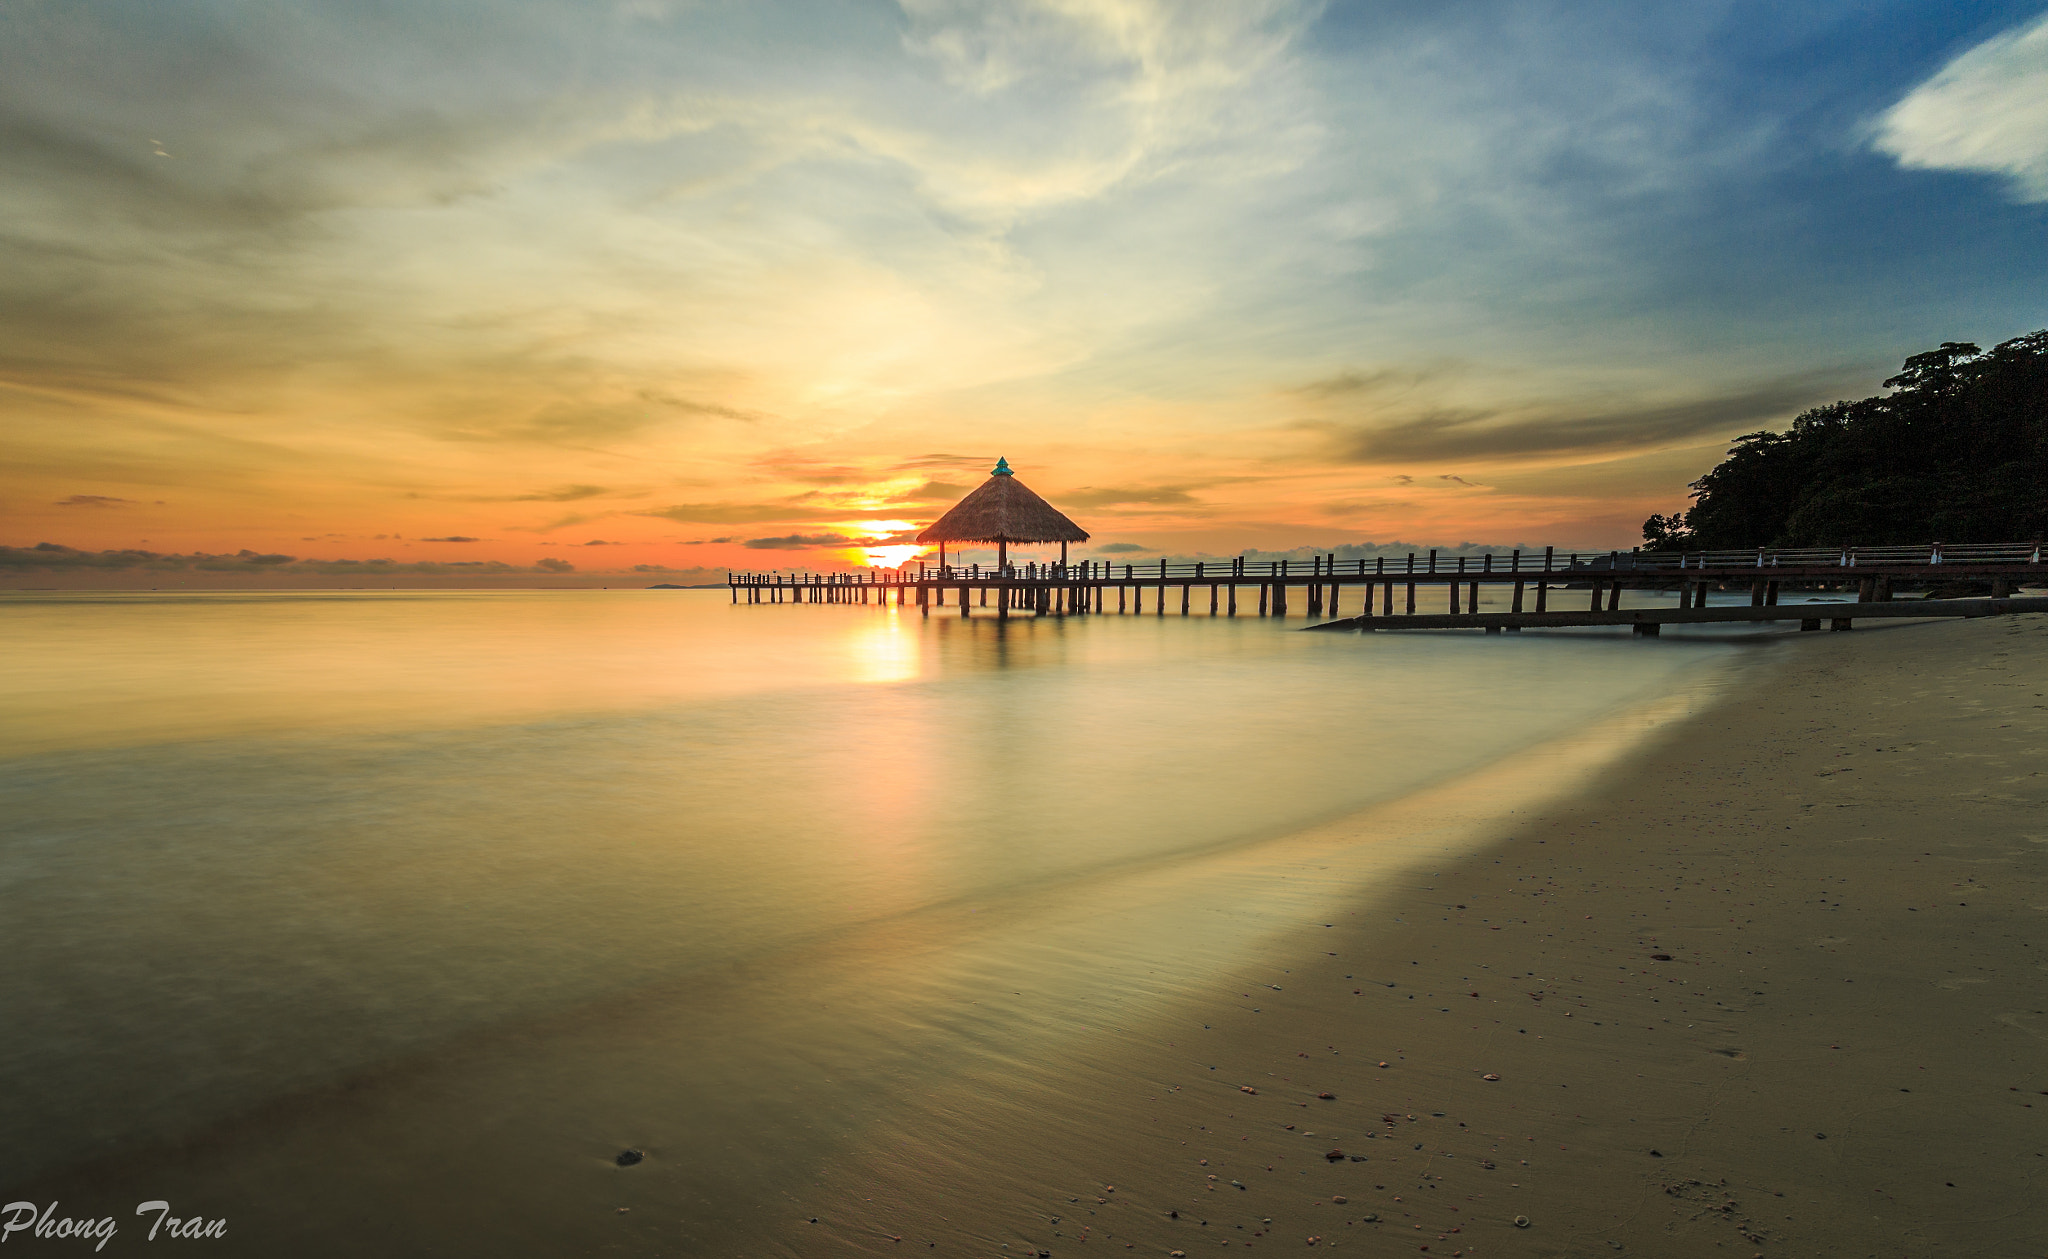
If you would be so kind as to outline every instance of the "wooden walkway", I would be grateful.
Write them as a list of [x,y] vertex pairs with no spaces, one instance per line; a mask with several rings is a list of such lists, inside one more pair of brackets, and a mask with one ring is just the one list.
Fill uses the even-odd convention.
[[[1775,612],[1781,589],[1854,591],[1856,608],[1890,605],[1895,586],[1989,585],[1991,600],[1947,600],[1958,604],[2036,602],[2006,598],[2020,583],[2048,580],[2039,543],[1721,552],[1496,553],[1452,556],[1414,552],[1399,560],[1248,560],[1134,563],[1012,564],[1001,570],[977,565],[831,573],[731,573],[729,583],[734,603],[886,603],[970,615],[979,608],[996,617],[1120,614],[1240,615],[1288,617],[1292,607],[1329,629],[1518,628],[1557,625],[1636,625],[1653,634],[1657,625],[1686,621],[1809,619]],[[1680,607],[1622,610],[1624,591],[1677,593]],[[1715,592],[1748,592],[1748,607],[1707,606]],[[1481,586],[1507,596],[1504,611],[1479,612]],[[1985,615],[1915,611],[1851,615]]]

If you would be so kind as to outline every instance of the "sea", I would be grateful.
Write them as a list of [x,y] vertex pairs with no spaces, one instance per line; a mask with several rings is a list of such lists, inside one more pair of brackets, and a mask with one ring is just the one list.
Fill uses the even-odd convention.
[[[735,605],[724,590],[11,593],[0,604],[0,1196],[123,1221],[110,1254],[142,1243],[135,1202],[228,1222],[209,1254],[800,1254],[829,1169],[866,1161],[913,1185],[964,1095],[1027,1113],[1056,1093],[1063,1063],[1158,1033],[1185,993],[1279,932],[1373,902],[1376,884],[1433,855],[1487,842],[1723,688],[1771,636],[1742,631],[1311,634],[1300,620],[1154,615],[998,619],[885,605]],[[1399,807],[1428,793],[1447,804],[1421,824]]]

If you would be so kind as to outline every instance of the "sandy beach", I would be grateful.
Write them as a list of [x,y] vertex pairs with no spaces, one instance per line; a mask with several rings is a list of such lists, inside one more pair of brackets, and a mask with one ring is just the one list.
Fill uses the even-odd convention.
[[1602,773],[1595,784],[1459,859],[1421,858],[1402,884],[1332,921],[1291,931],[1214,993],[1194,994],[1149,1047],[1140,1029],[1036,1100],[960,1098],[948,1131],[901,1134],[914,1156],[842,1166],[789,1196],[804,1219],[785,1241],[788,1253],[1173,1253],[1305,1245],[1433,1256],[2039,1254],[2048,1217],[2037,1195],[2048,1160],[2048,931],[2048,825],[2041,813],[2048,702],[2048,620],[2017,617],[1788,637],[1764,649],[1722,699]]

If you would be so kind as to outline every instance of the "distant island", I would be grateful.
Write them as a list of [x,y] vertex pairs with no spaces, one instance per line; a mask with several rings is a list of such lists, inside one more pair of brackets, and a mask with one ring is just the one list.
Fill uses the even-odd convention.
[[1906,359],[1901,373],[1883,382],[1887,395],[1820,406],[1798,415],[1788,433],[1759,432],[1739,437],[1726,460],[1692,483],[1694,506],[1688,511],[1649,517],[1642,528],[1645,541],[1660,550],[2013,541],[2039,539],[2048,528],[2048,329],[2004,342],[1986,353],[1973,344],[1952,342]]

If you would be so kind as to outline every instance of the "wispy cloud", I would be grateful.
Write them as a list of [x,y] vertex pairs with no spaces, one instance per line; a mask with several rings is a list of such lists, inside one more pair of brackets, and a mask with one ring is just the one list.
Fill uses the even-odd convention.
[[784,522],[810,520],[827,520],[847,515],[845,510],[827,511],[781,503],[712,502],[676,504],[663,508],[633,514],[689,523],[729,523]]
[[1325,435],[1324,455],[1349,462],[1380,462],[1460,458],[1511,459],[1651,448],[1709,437],[1731,437],[1759,425],[1785,421],[1798,411],[1837,398],[1855,379],[1840,370],[1796,375],[1723,394],[1670,402],[1571,406],[1556,404],[1517,409],[1443,406],[1385,423],[1310,421],[1301,426]]
[[1165,485],[1166,486],[1082,487],[1059,495],[1061,504],[1081,509],[1126,505],[1173,506],[1195,504],[1197,500],[1187,486]]
[[604,495],[608,487],[597,485],[585,485],[577,484],[561,486],[551,490],[515,495],[504,501],[523,502],[560,502],[577,501]]
[[834,533],[795,534],[748,539],[741,544],[748,549],[763,550],[793,550],[844,547],[859,544],[862,540]]
[[2048,201],[2048,13],[2030,23],[1992,38],[1959,55],[1878,118],[1874,146],[1909,168],[1987,173],[2005,177],[2017,199],[2032,202]]

